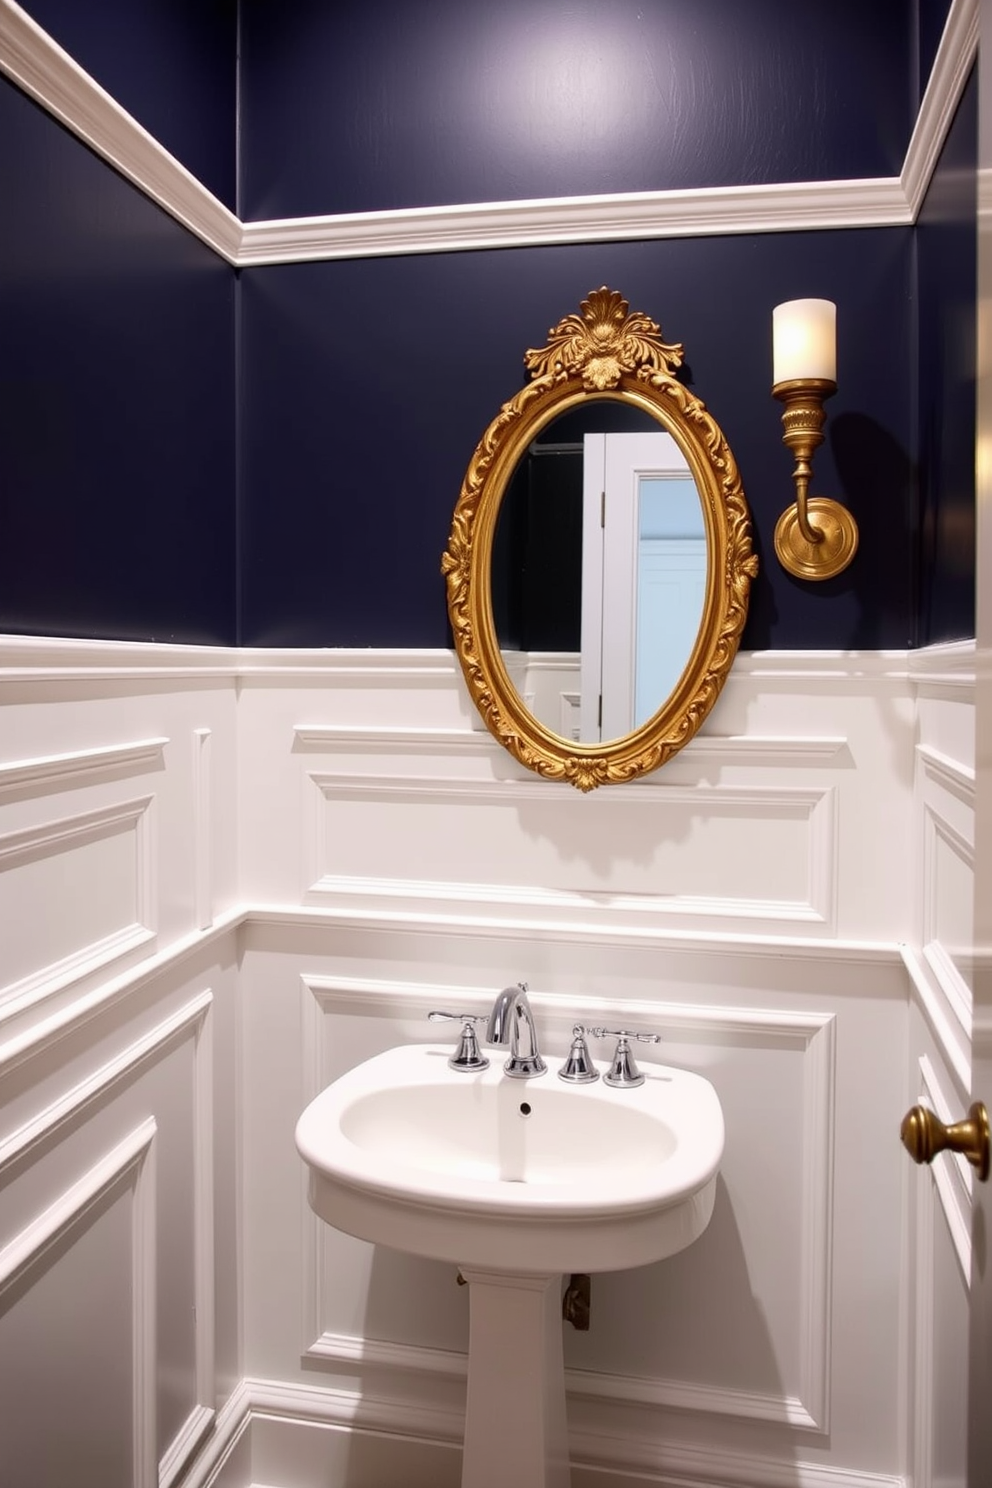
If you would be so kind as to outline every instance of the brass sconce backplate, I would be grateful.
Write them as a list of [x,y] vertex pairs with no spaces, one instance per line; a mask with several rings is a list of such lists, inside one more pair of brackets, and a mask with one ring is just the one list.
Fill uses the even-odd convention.
[[775,528],[774,546],[781,565],[796,578],[814,581],[828,579],[844,571],[853,559],[858,547],[858,529],[853,517],[843,505],[828,498],[808,496],[813,452],[822,443],[826,414],[822,403],[836,391],[836,383],[823,379],[798,379],[774,385],[772,394],[783,403],[783,441],[793,452],[795,459],[793,477],[797,501],[782,513]]

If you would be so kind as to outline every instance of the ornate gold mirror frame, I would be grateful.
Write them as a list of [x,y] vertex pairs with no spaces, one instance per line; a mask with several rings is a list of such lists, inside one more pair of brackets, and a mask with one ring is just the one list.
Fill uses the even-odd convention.
[[[454,642],[471,697],[493,737],[524,765],[547,778],[566,781],[581,790],[628,781],[663,764],[695,735],[720,693],[736,653],[747,612],[750,583],[758,571],[752,547],[749,514],[736,463],[720,429],[702,403],[673,375],[684,359],[682,345],[666,345],[654,320],[630,308],[620,294],[603,286],[551,330],[548,345],[524,356],[533,380],[502,407],[477,446],[461,488],[442,565]],[[600,743],[580,744],[553,733],[531,714],[508,677],[495,631],[490,573],[495,529],[501,503],[518,461],[548,422],[590,398],[619,400],[649,413],[674,439],[688,462],[703,507],[708,572],[701,622],[692,653],[674,690],[649,720],[626,736]]]

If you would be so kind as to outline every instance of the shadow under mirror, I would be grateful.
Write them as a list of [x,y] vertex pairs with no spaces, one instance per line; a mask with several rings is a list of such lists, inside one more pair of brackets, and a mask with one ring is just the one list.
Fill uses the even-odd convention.
[[493,544],[491,583],[496,632],[506,672],[528,712],[563,739],[591,743],[623,737],[652,717],[671,694],[691,657],[701,622],[705,596],[707,556],[703,509],[688,463],[671,435],[646,411],[615,400],[594,398],[552,421],[529,445],[509,478],[499,510]]

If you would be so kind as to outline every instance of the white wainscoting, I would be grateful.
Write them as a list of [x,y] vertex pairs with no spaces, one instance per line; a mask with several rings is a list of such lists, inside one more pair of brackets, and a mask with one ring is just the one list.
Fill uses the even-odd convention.
[[[22,1386],[18,1446],[31,1457],[14,1488],[47,1463],[41,1429],[66,1370],[88,1380],[93,1428],[126,1480],[168,1488],[457,1483],[465,1381],[466,1301],[449,1268],[368,1246],[320,1226],[309,1212],[292,1127],[307,1098],[337,1073],[389,1044],[436,1039],[425,1012],[452,1003],[480,1012],[505,981],[527,978],[548,1052],[564,1053],[572,1023],[622,1021],[663,1033],[658,1058],[706,1072],[723,1100],[729,1134],[713,1224],[697,1244],[662,1266],[594,1278],[592,1329],[566,1335],[571,1441],[577,1488],[661,1485],[889,1488],[953,1460],[954,1420],[931,1355],[950,1346],[959,1320],[969,1195],[966,1173],[909,1174],[895,1136],[902,1111],[921,1093],[950,1115],[967,1088],[971,1012],[958,904],[970,867],[972,653],[967,646],[907,655],[742,655],[702,735],[653,778],[586,796],[528,774],[479,728],[450,653],[239,652],[9,638],[0,642],[5,747],[0,752],[0,890],[13,917],[9,953],[0,966],[0,1249],[9,1279],[0,1296],[0,1370],[15,1356]],[[120,1154],[139,1131],[149,1138],[130,1168]],[[103,1338],[94,1338],[96,1297],[110,1309]],[[906,1432],[911,1399],[931,1434]]]

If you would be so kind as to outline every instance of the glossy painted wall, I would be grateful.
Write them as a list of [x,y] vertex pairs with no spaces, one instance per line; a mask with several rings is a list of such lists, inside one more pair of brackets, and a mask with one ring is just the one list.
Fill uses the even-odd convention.
[[4,80],[0,80],[0,178],[4,183],[4,222],[0,245],[0,631],[197,643],[234,640],[234,284],[231,269]]
[[833,0],[829,6],[797,6],[769,0],[511,0],[468,6],[461,0],[371,0],[333,8],[320,0],[295,0],[291,6],[241,0],[242,216],[254,219],[449,203],[781,181],[898,175],[915,117],[916,83],[913,0]]
[[[906,645],[912,631],[910,499],[912,233],[892,230],[556,247],[251,269],[243,273],[242,639],[246,644],[432,646],[449,644],[439,563],[465,467],[488,422],[525,379],[522,355],[589,291],[605,282],[660,321],[664,337],[684,343],[692,384],[722,427],[737,457],[753,514],[761,565],[744,642],[747,646],[863,647]],[[771,534],[780,511],[791,499],[791,460],[781,441],[780,406],[771,398],[771,311],[778,299],[818,293],[839,302],[839,391],[831,404],[830,438],[818,457],[816,490],[847,500],[862,526],[862,560],[839,579],[815,587],[789,579],[771,555]]]
[[915,523],[918,534],[918,645],[972,636],[975,632],[975,389],[977,79],[973,77],[961,102],[917,224],[919,356],[918,430],[919,502]]
[[23,8],[135,119],[231,209],[235,209],[237,126],[237,44],[238,0],[67,0],[28,0]]
[[[1,627],[15,631],[299,645],[447,645],[448,635],[439,560],[463,472],[482,429],[523,378],[522,354],[591,289],[608,282],[685,344],[692,384],[722,425],[741,464],[762,563],[744,643],[753,647],[894,647],[968,632],[966,516],[971,450],[960,364],[931,354],[952,313],[966,324],[974,297],[966,253],[975,110],[965,101],[919,228],[540,248],[256,268],[237,276],[6,84],[2,89],[0,142],[13,230],[0,243],[0,303],[6,347]],[[684,5],[505,3],[482,10],[433,3],[341,8],[242,0],[242,173],[245,216],[568,191],[897,172],[947,4],[841,4],[799,26],[772,0]],[[109,86],[152,128],[160,104],[162,138],[211,182],[232,156],[222,91],[206,101],[232,21],[230,6],[130,6],[130,24],[85,23],[76,6],[36,0],[32,10]],[[770,315],[775,302],[810,293],[838,301],[839,379],[814,489],[847,500],[861,524],[861,553],[850,573],[824,586],[799,585],[776,565],[770,535],[792,487],[771,380]],[[561,152],[540,111],[537,62],[557,35],[575,66],[556,96],[600,86],[593,53],[636,80],[651,57],[658,82],[646,103],[577,127],[582,150]],[[201,53],[187,89],[172,86],[186,46]],[[155,65],[161,31],[171,15],[176,31]],[[916,411],[917,333],[924,346]],[[243,432],[235,454],[235,399]]]

